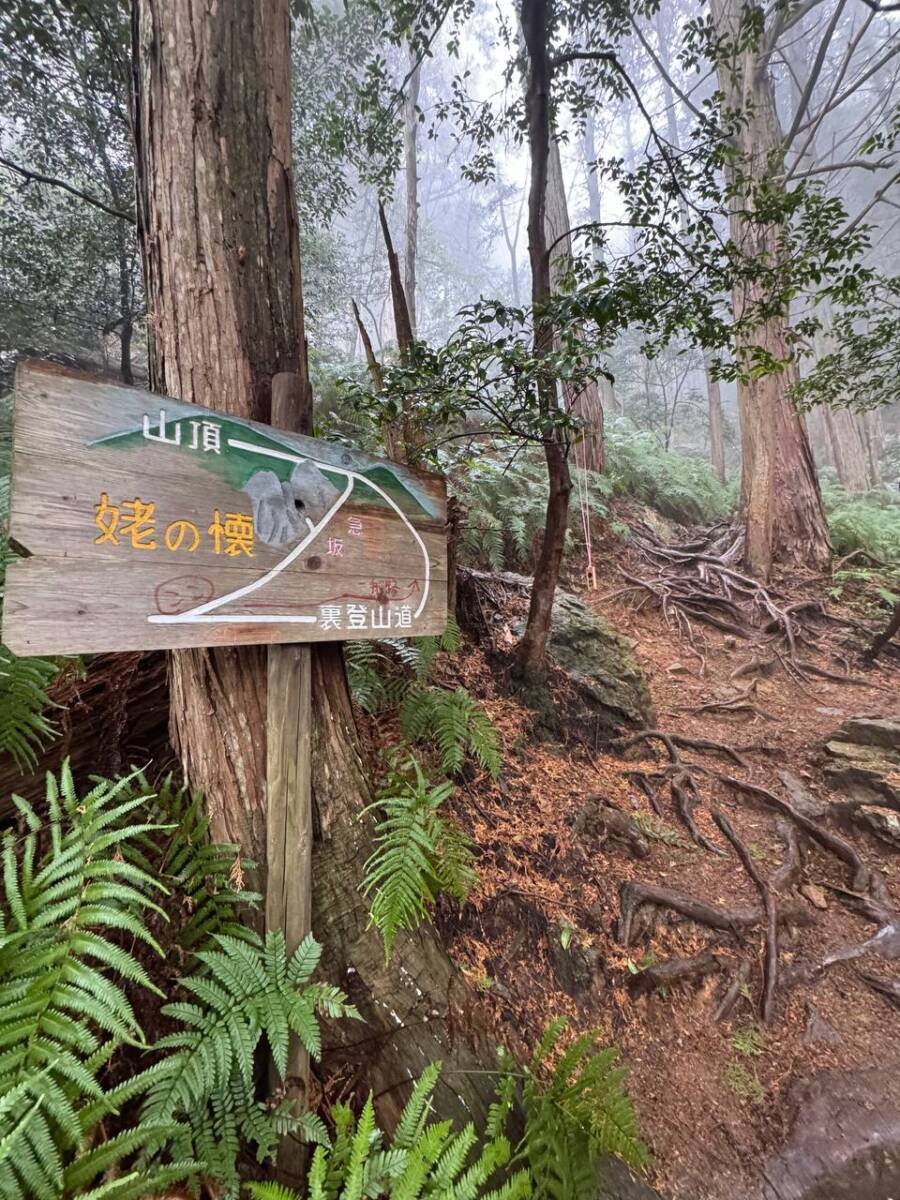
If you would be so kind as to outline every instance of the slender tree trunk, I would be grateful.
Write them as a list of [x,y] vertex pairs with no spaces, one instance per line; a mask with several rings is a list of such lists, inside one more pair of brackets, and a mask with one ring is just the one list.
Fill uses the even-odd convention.
[[708,355],[704,360],[709,410],[710,460],[715,474],[719,481],[724,483],[726,478],[725,453],[724,417],[721,399],[720,383],[713,373]]
[[[601,226],[602,214],[600,189],[595,166],[597,155],[595,136],[595,123],[593,110],[589,109],[585,116],[582,140],[582,150],[588,198],[588,211],[590,220],[599,230]],[[621,404],[617,398],[614,381],[602,375],[598,381],[601,405],[604,411],[614,410],[622,411]],[[595,263],[605,268],[605,261],[601,246],[596,239],[592,242],[592,256]]]
[[497,199],[497,205],[500,217],[501,225],[510,260],[510,270],[513,295],[513,302],[517,307],[521,305],[521,297],[518,267],[518,244],[522,205],[520,200],[519,208],[517,212],[515,228],[511,230],[506,215],[501,187],[498,180]]
[[[546,204],[546,235],[550,259],[551,287],[555,293],[563,286],[572,266],[572,245],[569,233],[570,223],[559,146],[555,139],[551,139],[548,168]],[[600,472],[604,467],[603,409],[597,381],[589,381],[581,390],[563,383],[563,394],[567,408],[578,416],[583,424],[582,439],[575,452],[578,465],[589,470]],[[559,346],[559,337],[554,335],[554,345]]]
[[881,469],[881,457],[884,438],[884,429],[881,409],[867,411],[860,415],[869,464],[870,486],[874,488],[883,486],[883,479]]
[[[532,301],[534,328],[534,354],[540,358],[552,350],[553,329],[545,314],[551,294],[550,262],[546,234],[546,202],[548,165],[550,150],[550,97],[551,69],[548,50],[548,0],[521,0],[521,23],[528,56],[528,79],[525,102],[530,158],[530,181],[528,207],[528,237],[532,282]],[[539,677],[543,669],[554,597],[562,561],[572,485],[568,464],[566,438],[554,427],[553,410],[556,406],[555,385],[550,377],[543,378],[539,386],[539,404],[544,419],[544,449],[548,472],[549,490],[543,541],[534,577],[525,631],[516,654],[516,672],[524,679]]]
[[[788,342],[788,312],[774,314],[747,332],[736,351],[748,368],[757,349],[788,366],[779,373],[749,378],[738,383],[738,404],[741,428],[742,468],[741,506],[745,527],[745,563],[749,570],[765,580],[777,564],[786,568],[827,569],[831,559],[826,521],[805,423],[790,398],[790,388],[799,376]],[[719,85],[730,108],[745,114],[737,136],[741,153],[740,170],[759,182],[777,173],[783,135],[778,119],[768,67],[753,46],[718,64]],[[732,201],[731,236],[743,255],[773,262],[781,255],[781,232],[777,225],[765,225],[745,218],[753,197],[739,194]],[[718,34],[733,37],[740,28],[744,0],[712,0],[711,11]],[[736,321],[765,299],[755,284],[741,283],[735,290],[733,302]]]
[[[724,422],[719,381],[711,370],[711,356],[707,355],[704,360],[704,370],[707,390],[710,449],[710,459],[715,475],[721,482],[725,482]],[[657,50],[664,74],[660,77],[666,109],[667,133],[668,141],[674,147],[680,150],[680,138],[675,94],[668,81],[671,73],[670,41],[673,33],[665,27],[662,7],[656,13]],[[689,221],[687,206],[683,196],[679,195],[679,207],[682,232],[686,234]]]
[[411,329],[413,337],[417,337],[417,284],[416,275],[418,208],[418,166],[417,162],[418,106],[421,70],[414,47],[410,44],[409,51],[411,73],[407,88],[405,107],[404,139],[405,179],[405,230],[404,285]]
[[[307,427],[312,411],[306,367],[299,255],[291,165],[289,0],[250,4],[229,0],[137,0],[134,28],[139,214],[150,313],[152,383],[160,391],[234,415],[267,420],[273,375],[293,373]],[[429,1059],[443,1058],[448,1075],[437,1100],[443,1115],[477,1120],[485,1112],[491,1080],[477,1069],[491,1059],[475,1032],[469,994],[430,926],[400,938],[389,966],[358,888],[371,847],[371,821],[363,812],[371,797],[349,697],[340,644],[323,644],[312,649],[313,783],[316,835],[313,857],[313,931],[325,947],[325,972],[356,1001],[365,1023],[326,1029],[326,1058],[340,1057],[348,1086],[374,1089],[384,1120],[392,1122],[416,1074]],[[182,651],[171,655],[172,737],[190,781],[205,792],[215,838],[236,843],[260,864],[259,879],[265,887],[266,648],[229,647]]]

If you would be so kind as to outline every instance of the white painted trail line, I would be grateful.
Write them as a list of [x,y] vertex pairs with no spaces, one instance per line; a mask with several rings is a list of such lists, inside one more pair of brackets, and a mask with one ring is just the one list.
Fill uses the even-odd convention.
[[420,535],[394,500],[374,482],[361,474],[330,464],[309,460],[301,456],[229,438],[228,445],[233,448],[300,464],[309,461],[321,470],[331,470],[347,477],[348,483],[343,493],[315,526],[307,517],[309,532],[288,555],[260,578],[221,597],[215,598],[180,614],[152,614],[147,617],[148,622],[160,624],[243,623],[317,623],[317,617],[309,615],[292,615],[266,614],[210,615],[225,604],[238,600],[264,586],[290,565],[323,530],[348,500],[356,481],[373,490],[386,501],[407,527],[422,551],[424,566],[424,585],[420,602],[413,616],[418,619],[424,609],[429,591],[431,566],[426,547]]

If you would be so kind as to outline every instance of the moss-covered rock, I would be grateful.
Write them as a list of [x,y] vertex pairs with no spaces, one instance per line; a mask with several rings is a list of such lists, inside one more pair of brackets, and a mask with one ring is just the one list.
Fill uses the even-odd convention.
[[565,672],[575,686],[579,710],[574,713],[575,718],[591,725],[599,740],[613,736],[624,728],[643,728],[655,724],[653,703],[645,674],[634,653],[635,642],[619,633],[579,598],[569,592],[558,592],[553,606],[551,632],[548,648],[551,661]]

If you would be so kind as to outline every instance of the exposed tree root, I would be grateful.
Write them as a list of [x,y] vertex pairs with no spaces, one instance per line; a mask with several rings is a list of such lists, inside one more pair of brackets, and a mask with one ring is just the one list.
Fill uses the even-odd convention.
[[777,924],[777,914],[772,889],[759,872],[749,852],[723,813],[716,811],[713,815],[715,822],[734,848],[746,872],[760,893],[765,911],[766,923],[765,945],[766,949],[763,976],[763,991],[760,1008],[762,1020],[766,1024],[770,1024],[773,1017],[778,965]]
[[724,993],[720,1002],[713,1015],[713,1021],[718,1022],[728,1019],[737,1001],[746,987],[749,980],[751,967],[748,960],[742,960],[732,981]]
[[[650,600],[659,606],[667,623],[680,634],[698,655],[696,625],[705,625],[747,642],[771,648],[766,656],[755,653],[751,662],[738,669],[733,678],[779,665],[792,680],[800,684],[811,675],[855,685],[873,686],[869,681],[846,674],[838,675],[800,657],[801,649],[817,650],[824,626],[847,627],[848,620],[830,613],[820,598],[788,599],[782,592],[737,569],[741,557],[742,539],[741,532],[711,530],[705,536],[677,545],[663,544],[649,528],[632,539],[636,556],[647,569],[620,570],[629,587],[619,589],[616,595],[643,594],[639,607]],[[881,648],[900,629],[900,607],[884,640],[878,643]],[[736,711],[753,711],[739,706]]]
[[725,852],[701,833],[694,820],[693,813],[700,800],[699,792],[695,781],[688,770],[682,769],[672,775],[670,787],[679,816],[693,841],[709,852],[724,856]]
[[758,798],[788,817],[811,838],[850,867],[853,873],[851,887],[854,892],[869,895],[878,903],[890,909],[891,898],[879,873],[867,867],[853,846],[843,838],[826,829],[820,824],[797,810],[786,800],[764,787],[724,774],[718,774],[718,778],[735,790]]
[[791,890],[799,881],[802,869],[802,861],[800,844],[797,829],[787,821],[777,821],[776,826],[776,831],[785,844],[786,854],[784,862],[772,875],[770,881],[770,888],[779,894],[783,894]]
[[[618,940],[625,946],[629,946],[635,915],[642,906],[648,904],[669,909],[691,920],[710,928],[740,936],[762,922],[766,915],[762,907],[743,909],[730,909],[711,904],[682,893],[635,881],[626,881],[620,888],[620,914],[617,931]],[[810,925],[813,920],[807,907],[787,901],[778,911],[778,921],[783,924]]]
[[896,1008],[900,1008],[900,983],[864,972],[857,972],[860,979],[873,990],[882,995]]
[[689,957],[675,957],[664,962],[654,964],[629,977],[627,987],[633,998],[644,996],[657,989],[695,978],[701,978],[720,970],[726,960],[710,948]]

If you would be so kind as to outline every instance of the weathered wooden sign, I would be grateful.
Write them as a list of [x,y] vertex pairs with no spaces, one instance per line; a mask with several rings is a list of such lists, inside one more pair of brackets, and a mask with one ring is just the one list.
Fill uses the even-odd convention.
[[321,440],[296,435],[128,387],[102,382],[41,362],[20,366],[15,391],[10,535],[29,556],[10,564],[6,578],[2,641],[18,655],[236,644],[405,637],[442,632],[446,621],[446,494],[443,479]]

